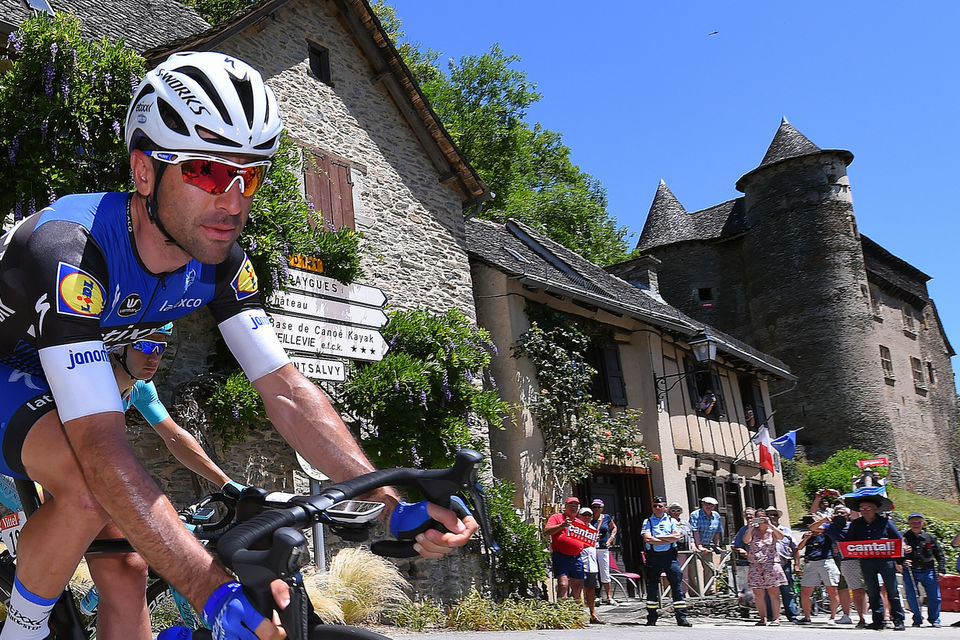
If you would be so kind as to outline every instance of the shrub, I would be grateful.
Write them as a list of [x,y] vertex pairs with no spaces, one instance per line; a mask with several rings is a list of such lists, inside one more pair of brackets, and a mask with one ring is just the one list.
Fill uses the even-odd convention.
[[427,627],[441,627],[446,625],[447,618],[443,607],[430,599],[416,602],[410,601],[402,603],[395,607],[390,614],[391,621],[397,626],[421,632]]
[[[806,498],[812,502],[818,489],[834,489],[843,494],[852,491],[852,478],[860,473],[857,461],[863,459],[870,459],[874,457],[870,452],[856,449],[843,449],[833,454],[825,461],[818,465],[811,465],[806,471],[801,485]],[[882,476],[887,475],[887,469],[883,466],[875,470]]]
[[447,626],[459,630],[495,631],[547,629],[570,629],[586,627],[586,610],[582,604],[572,599],[563,599],[555,603],[528,599],[512,600],[496,603],[474,590],[465,598],[450,609],[447,618]]
[[525,594],[528,586],[546,578],[546,568],[549,555],[545,549],[538,527],[524,521],[517,513],[512,501],[516,486],[510,482],[495,479],[492,487],[486,489],[486,491],[495,538],[501,549],[497,560],[498,582],[506,587],[505,592]]
[[473,324],[458,310],[451,310],[441,315],[422,310],[390,313],[390,321],[382,332],[391,349],[381,361],[357,364],[354,375],[346,382],[340,402],[344,413],[356,417],[361,424],[362,445],[373,462],[381,467],[409,466],[420,467],[438,467],[450,465],[458,449],[469,446],[483,449],[481,440],[474,435],[473,427],[500,428],[511,406],[498,398],[494,380],[488,371],[493,345],[487,332]]

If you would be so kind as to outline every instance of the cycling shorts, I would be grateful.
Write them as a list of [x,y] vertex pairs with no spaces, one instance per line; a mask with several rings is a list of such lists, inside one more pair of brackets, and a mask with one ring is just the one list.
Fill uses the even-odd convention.
[[28,432],[41,417],[56,408],[50,388],[45,379],[39,376],[29,374],[0,363],[0,409],[0,469],[0,473],[26,479],[28,478],[21,459],[21,451]]

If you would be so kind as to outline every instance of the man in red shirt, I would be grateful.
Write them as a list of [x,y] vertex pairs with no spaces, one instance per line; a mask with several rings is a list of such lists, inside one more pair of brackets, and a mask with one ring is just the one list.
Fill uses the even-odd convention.
[[579,601],[581,596],[585,574],[580,557],[580,553],[586,545],[584,541],[571,536],[569,531],[570,527],[577,519],[580,506],[579,498],[570,497],[566,499],[564,512],[550,515],[546,523],[544,531],[551,539],[553,573],[557,580],[557,598],[571,597]]

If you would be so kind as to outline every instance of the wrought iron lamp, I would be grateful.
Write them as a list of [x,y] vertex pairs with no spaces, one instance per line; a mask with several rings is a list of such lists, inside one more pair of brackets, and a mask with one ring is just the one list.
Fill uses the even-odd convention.
[[[690,338],[688,342],[693,351],[695,360],[699,364],[704,363],[708,364],[716,360],[718,341],[708,334],[706,330],[702,330]],[[662,406],[667,394],[678,382],[698,371],[694,370],[660,376],[654,375],[658,408]],[[676,378],[668,387],[667,381]]]

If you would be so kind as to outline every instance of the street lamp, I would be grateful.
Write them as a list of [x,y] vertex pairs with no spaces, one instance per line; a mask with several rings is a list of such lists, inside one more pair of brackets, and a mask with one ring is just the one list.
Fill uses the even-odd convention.
[[[688,343],[692,349],[697,363],[710,363],[716,361],[718,341],[710,335],[703,329],[689,339]],[[696,373],[696,369],[680,373],[658,376],[654,373],[657,403],[658,407],[662,406],[668,392],[682,380],[692,374]],[[667,380],[677,378],[668,387]]]

